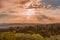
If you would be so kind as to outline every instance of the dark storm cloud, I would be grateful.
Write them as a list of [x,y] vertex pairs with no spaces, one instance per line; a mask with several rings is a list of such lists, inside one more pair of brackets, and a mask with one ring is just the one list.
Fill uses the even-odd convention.
[[59,6],[60,6],[60,0],[41,0],[41,2],[46,4],[50,4],[53,5],[51,6],[55,8]]

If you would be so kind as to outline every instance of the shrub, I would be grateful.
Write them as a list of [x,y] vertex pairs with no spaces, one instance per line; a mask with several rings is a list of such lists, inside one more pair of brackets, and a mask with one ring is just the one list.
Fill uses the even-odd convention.
[[0,39],[3,40],[15,40],[15,36],[13,34],[9,33],[4,33],[0,34]]

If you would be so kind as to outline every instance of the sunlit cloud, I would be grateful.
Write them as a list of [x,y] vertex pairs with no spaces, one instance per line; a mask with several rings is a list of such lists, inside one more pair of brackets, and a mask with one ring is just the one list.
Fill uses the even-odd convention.
[[[0,9],[0,23],[56,23],[56,22],[60,22],[60,18],[59,18],[60,17],[60,11],[59,11],[60,9],[59,8],[53,9],[52,8],[49,8],[49,9],[44,9],[44,8],[42,8],[40,9],[38,8],[38,9],[34,9],[34,8],[27,8],[27,9],[23,9],[23,8],[21,8],[22,6],[20,6],[20,4],[14,4],[15,2],[14,3],[10,1],[10,2],[7,2],[8,3],[8,5],[5,5],[5,7],[3,7]],[[43,0],[42,0],[43,1]],[[4,3],[5,4],[5,3]],[[50,4],[49,5],[50,5]],[[4,6],[4,5],[3,5]]]

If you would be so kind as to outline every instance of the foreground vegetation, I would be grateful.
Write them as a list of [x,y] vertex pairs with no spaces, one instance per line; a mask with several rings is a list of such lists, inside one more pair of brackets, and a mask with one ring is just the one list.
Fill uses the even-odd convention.
[[7,32],[3,32],[5,33],[0,33],[0,40],[44,40],[44,38],[39,34],[29,34],[19,33],[15,33]]
[[31,25],[27,25],[29,24],[22,26],[19,25],[21,24],[16,24],[18,25],[19,26],[15,26],[16,25],[15,23],[14,25],[15,27],[14,27],[10,25],[9,26],[11,27],[4,29],[0,29],[0,40],[60,40],[60,24],[37,24],[33,25],[35,24]]

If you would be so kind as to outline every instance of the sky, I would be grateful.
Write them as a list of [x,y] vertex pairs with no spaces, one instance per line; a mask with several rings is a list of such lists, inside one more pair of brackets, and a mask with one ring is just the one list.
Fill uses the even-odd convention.
[[[60,17],[60,13],[59,10],[60,10],[60,8],[58,8],[60,6],[60,0],[41,0],[41,3],[44,3],[44,4],[49,4],[49,5],[52,5],[50,9],[44,9],[44,8],[41,8],[41,9],[33,9],[33,8],[32,9],[25,9],[25,7],[29,6],[31,2],[29,3],[29,1],[25,4],[24,3],[20,3],[23,2],[23,1],[20,0],[17,1],[17,0],[2,0],[0,1],[0,23],[60,23],[60,18],[59,17]],[[55,8],[55,9],[52,9]],[[26,6],[24,7],[24,6]],[[52,8],[52,7],[54,7]],[[21,2],[20,1],[21,1]],[[28,4],[29,4],[29,5]]]
[[54,7],[60,6],[60,0],[42,0],[41,2],[46,4],[50,4]]

